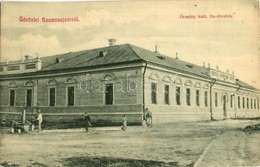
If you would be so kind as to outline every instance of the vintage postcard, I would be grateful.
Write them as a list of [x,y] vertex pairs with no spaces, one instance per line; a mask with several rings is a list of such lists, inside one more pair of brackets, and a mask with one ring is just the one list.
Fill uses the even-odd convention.
[[197,167],[220,166],[260,166],[260,103],[259,4],[259,0],[212,0],[140,1],[99,1],[57,2],[1,1],[0,102],[0,166],[6,167],[21,166],[49,166],[124,167],[159,167],[192,166]]

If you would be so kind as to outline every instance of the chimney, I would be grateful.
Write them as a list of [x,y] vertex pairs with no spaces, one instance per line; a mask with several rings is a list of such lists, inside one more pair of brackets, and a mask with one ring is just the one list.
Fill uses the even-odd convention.
[[219,66],[217,64],[216,69],[219,70]]
[[108,39],[109,43],[109,46],[111,46],[115,45],[116,41],[116,39],[110,38],[112,39]]
[[205,62],[203,62],[203,66],[205,69]]
[[208,63],[208,68],[210,68],[210,63]]
[[26,55],[24,56],[25,60],[28,60],[30,56],[28,55]]
[[176,52],[176,59],[178,59],[178,52]]
[[229,69],[227,69],[226,72],[229,73]]
[[153,52],[158,53],[157,49],[157,45],[155,45],[155,51]]

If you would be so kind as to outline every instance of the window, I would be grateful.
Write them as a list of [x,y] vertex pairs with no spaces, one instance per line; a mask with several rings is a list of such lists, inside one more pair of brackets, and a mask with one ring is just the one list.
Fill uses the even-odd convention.
[[199,90],[196,90],[196,105],[199,106],[200,106],[200,100],[199,102],[200,97],[200,93]]
[[215,107],[218,107],[218,93],[215,93]]
[[151,86],[151,98],[152,104],[157,104],[157,84],[156,83],[152,83]]
[[176,104],[179,105],[180,105],[180,87],[176,87]]
[[26,64],[25,67],[25,69],[35,69],[36,68],[36,64]]
[[230,107],[233,108],[233,95],[230,95]]
[[32,89],[27,89],[26,92],[26,105],[27,107],[31,107],[32,105]]
[[240,96],[238,96],[238,108],[240,108]]
[[169,85],[164,85],[164,102],[165,104],[169,104]]
[[49,106],[55,106],[55,102],[56,100],[55,95],[56,97],[55,93],[56,95],[55,88],[50,88],[49,91]]
[[256,109],[256,99],[254,99],[254,109]]
[[10,71],[19,70],[21,68],[18,66],[8,66],[7,70]]
[[189,107],[191,105],[190,100],[190,88],[187,88],[186,91],[186,102]]
[[208,92],[206,90],[204,93],[204,105],[207,106],[208,106]]
[[247,109],[249,109],[249,98],[247,98]]
[[1,73],[4,69],[1,65],[0,70]]
[[68,106],[74,106],[74,87],[68,87],[67,90],[67,99],[68,101],[67,102]]
[[9,102],[9,106],[15,106],[15,90],[9,90],[10,96],[9,94],[10,97]]
[[105,86],[105,104],[108,105],[113,105],[113,84],[111,83],[107,84]]
[[251,97],[250,102],[251,109],[253,109],[253,101]]
[[245,107],[245,98],[243,96],[242,100],[243,110]]

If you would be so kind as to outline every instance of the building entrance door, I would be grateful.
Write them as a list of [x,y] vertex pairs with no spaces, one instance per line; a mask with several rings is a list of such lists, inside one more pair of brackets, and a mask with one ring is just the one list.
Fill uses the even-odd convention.
[[226,95],[224,95],[223,98],[223,113],[224,119],[225,119],[227,115],[226,110]]

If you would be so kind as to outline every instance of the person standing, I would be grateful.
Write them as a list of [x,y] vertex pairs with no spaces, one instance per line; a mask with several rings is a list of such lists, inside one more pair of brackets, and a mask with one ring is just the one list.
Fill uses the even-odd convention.
[[91,119],[88,113],[86,111],[85,114],[85,128],[87,133],[88,131],[89,126],[92,126],[90,122],[91,122]]
[[42,114],[40,110],[39,109],[37,113],[38,113],[37,119],[38,121],[39,131],[41,131],[41,126],[43,119]]
[[150,109],[146,108],[145,111],[145,116],[147,124],[147,126],[152,126],[152,112],[148,110]]
[[26,118],[26,109],[24,107],[22,111],[21,121],[24,125],[25,124]]
[[148,108],[145,108],[143,111],[143,125],[147,125],[147,118]]
[[121,129],[124,131],[126,130],[127,124],[127,119],[126,115],[123,115],[123,124]]

